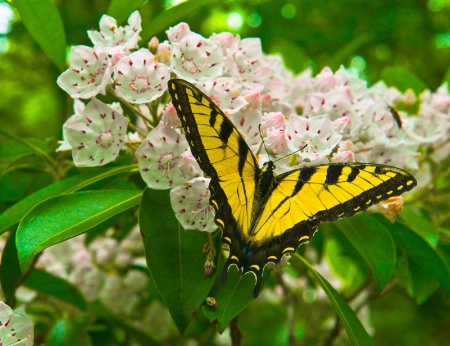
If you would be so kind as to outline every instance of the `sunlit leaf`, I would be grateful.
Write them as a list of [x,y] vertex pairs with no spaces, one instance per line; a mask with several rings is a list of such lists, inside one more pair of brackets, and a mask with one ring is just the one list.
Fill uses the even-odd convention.
[[421,213],[411,208],[412,207],[405,206],[402,210],[399,216],[399,221],[425,239],[434,247],[436,247],[438,243],[438,229]]
[[18,227],[16,237],[16,247],[22,272],[26,271],[32,263],[36,255],[48,247],[81,234],[103,221],[138,204],[141,196],[141,191],[133,190],[103,190],[99,191],[90,191],[58,196],[46,200],[29,211],[21,221]]
[[65,58],[66,46],[66,38],[62,20],[54,2],[50,0],[15,0],[13,3],[19,12],[22,20],[30,33],[43,50],[50,58],[61,72],[66,68]]
[[26,197],[8,209],[0,215],[0,235],[4,231],[18,223],[32,208],[46,199],[60,195],[74,192],[101,180],[120,174],[126,174],[135,171],[136,166],[131,166],[116,167],[109,169],[100,171],[96,170],[93,172],[74,176],[65,179],[57,183],[48,186]]

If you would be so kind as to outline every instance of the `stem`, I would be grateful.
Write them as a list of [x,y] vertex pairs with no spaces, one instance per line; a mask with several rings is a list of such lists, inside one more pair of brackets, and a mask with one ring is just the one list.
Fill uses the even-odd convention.
[[58,170],[58,166],[56,161],[49,155],[43,150],[29,142],[11,133],[0,128],[0,134],[4,134],[3,135],[12,139],[20,143],[21,143],[29,148],[37,155],[42,158],[47,162],[51,169],[50,173],[52,174],[55,181],[59,180]]
[[340,332],[341,326],[341,324],[339,319],[336,315],[335,322],[335,324],[333,328],[328,335],[323,344],[323,346],[329,346],[333,345],[334,341],[338,336]]
[[291,293],[284,281],[281,273],[277,273],[277,278],[280,285],[282,287],[284,299],[286,307],[287,317],[288,340],[288,345],[292,346],[296,345],[295,331],[294,322],[294,315],[293,298]]
[[238,323],[238,318],[237,316],[233,318],[230,323],[230,334],[232,342],[232,346],[240,346],[242,341],[242,333],[239,328]]

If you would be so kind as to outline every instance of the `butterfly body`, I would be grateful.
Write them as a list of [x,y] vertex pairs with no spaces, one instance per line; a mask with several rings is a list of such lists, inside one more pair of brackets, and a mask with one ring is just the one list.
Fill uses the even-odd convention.
[[206,95],[193,85],[183,80],[170,80],[169,90],[193,154],[202,170],[211,178],[209,189],[211,194],[210,203],[216,211],[215,220],[222,230],[222,242],[229,247],[230,253],[223,270],[222,281],[226,281],[229,266],[235,265],[243,274],[250,272],[254,274],[256,279],[254,295],[258,295],[264,268],[269,263],[279,263],[284,254],[295,252],[299,245],[310,240],[320,222],[330,221],[353,215],[376,203],[409,190],[416,185],[415,179],[408,173],[398,168],[382,165],[355,163],[321,165],[303,168],[276,175],[274,162],[270,161],[260,168],[253,154],[240,133],[228,118]]

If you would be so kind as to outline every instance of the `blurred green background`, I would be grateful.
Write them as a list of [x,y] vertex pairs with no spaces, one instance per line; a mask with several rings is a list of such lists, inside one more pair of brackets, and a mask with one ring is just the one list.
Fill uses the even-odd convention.
[[[433,90],[445,80],[449,66],[450,56],[450,0],[361,1],[357,0],[336,1],[312,0],[272,0],[203,1],[204,6],[194,11],[184,11],[183,17],[175,16],[164,21],[169,26],[185,20],[195,32],[208,36],[215,32],[230,31],[245,37],[260,37],[265,53],[279,53],[292,71],[297,73],[310,66],[316,74],[326,65],[335,70],[342,64],[356,71],[371,84],[381,79],[384,69],[388,67],[401,67],[416,75]],[[3,128],[26,137],[46,138],[51,137],[61,138],[61,124],[71,113],[71,100],[56,86],[55,79],[61,73],[41,50],[23,25],[17,12],[8,17],[10,6],[0,1],[1,22],[0,43],[0,77],[0,115]],[[91,28],[98,28],[98,22],[102,14],[107,13],[114,15],[114,1],[102,0],[61,0],[56,2],[64,23],[69,45],[90,44],[86,31]],[[152,1],[132,0],[129,8],[139,8],[144,28],[156,23],[160,14],[179,2],[174,0]],[[154,32],[161,41],[167,38],[164,31]],[[124,22],[130,13],[119,13],[119,18]],[[144,29],[142,37],[148,35],[154,33]],[[141,45],[145,46],[148,40],[142,40]]]

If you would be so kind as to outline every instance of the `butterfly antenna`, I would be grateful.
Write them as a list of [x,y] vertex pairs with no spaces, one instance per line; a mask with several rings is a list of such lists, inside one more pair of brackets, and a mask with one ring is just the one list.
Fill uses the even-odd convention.
[[[269,161],[270,160],[270,156],[268,152],[266,145],[265,147],[265,142],[263,137],[262,134],[261,128],[261,124],[258,125],[258,129],[262,142],[262,147],[263,145],[266,152],[269,157]],[[261,147],[260,148],[261,150]]]
[[[264,147],[267,154],[268,154],[269,160],[270,162],[270,155],[268,152],[267,148],[265,144],[264,137],[263,139],[261,128],[261,124],[259,124],[258,128],[260,136],[262,140],[262,144]],[[306,147],[307,147],[307,144],[305,144],[305,145],[297,150],[282,157],[277,159],[278,160],[273,161],[273,163],[277,162],[277,161],[281,160],[286,157],[301,151],[302,150]]]
[[299,152],[303,150],[306,146],[307,148],[307,144],[304,145],[304,146],[295,151],[285,155],[285,156],[282,157],[277,159],[277,160],[274,161],[274,163],[278,161],[283,159],[284,158]]

